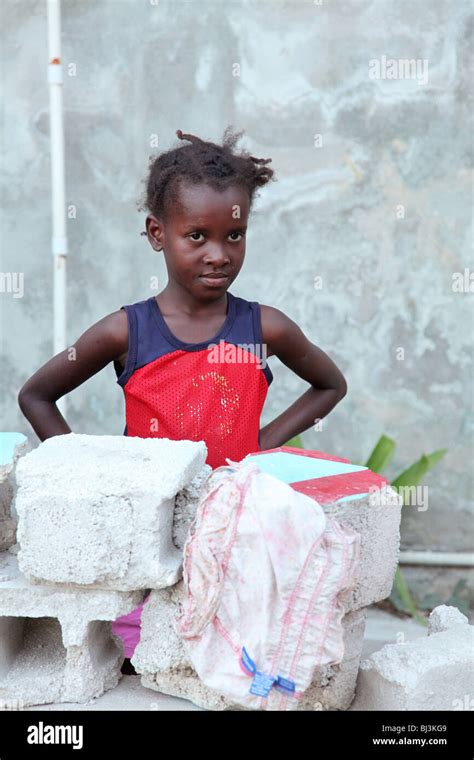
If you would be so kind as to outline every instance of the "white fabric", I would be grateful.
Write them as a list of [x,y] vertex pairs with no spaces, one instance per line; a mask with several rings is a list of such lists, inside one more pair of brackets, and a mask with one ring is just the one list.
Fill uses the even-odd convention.
[[[337,596],[354,585],[360,547],[360,535],[327,516],[317,502],[274,477],[260,471],[255,463],[227,461],[230,466],[218,467],[209,475],[184,547],[184,583],[186,598],[175,624],[190,659],[204,684],[238,704],[255,709],[295,710],[299,699],[312,680],[314,670],[324,665],[340,663],[344,650],[341,620],[344,612]],[[266,697],[249,693],[253,678],[241,664],[242,646],[253,661],[257,670],[273,677],[280,676],[295,683],[295,694],[282,691],[273,684]]]

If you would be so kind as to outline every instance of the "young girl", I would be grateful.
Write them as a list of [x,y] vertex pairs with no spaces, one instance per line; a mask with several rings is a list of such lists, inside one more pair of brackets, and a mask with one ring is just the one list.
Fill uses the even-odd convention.
[[[151,159],[145,193],[146,234],[154,251],[163,251],[169,282],[159,294],[117,310],[93,324],[75,343],[75,359],[70,361],[68,348],[54,357],[29,378],[18,395],[19,406],[41,440],[72,431],[56,406],[56,401],[112,362],[124,393],[126,421],[124,435],[205,441],[208,449],[207,463],[213,468],[226,464],[226,456],[237,462],[251,452],[278,447],[324,418],[347,393],[345,378],[330,357],[310,341],[298,326],[280,310],[235,296],[229,290],[243,266],[246,250],[246,233],[255,191],[274,177],[268,159],[257,159],[245,151],[238,154],[233,150],[242,133],[233,134],[228,127],[221,146],[177,130],[178,139],[188,142]],[[310,387],[279,416],[260,430],[259,420],[272,376],[264,358],[275,355]],[[129,661],[139,639],[141,606],[113,623],[112,630],[124,640],[125,661],[121,672],[135,672]]]

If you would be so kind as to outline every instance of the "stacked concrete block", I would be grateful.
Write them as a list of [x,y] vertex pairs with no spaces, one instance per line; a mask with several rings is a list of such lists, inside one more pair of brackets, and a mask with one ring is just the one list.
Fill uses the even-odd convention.
[[141,637],[132,659],[136,672],[142,674],[141,682],[143,686],[166,694],[187,699],[199,706],[211,710],[225,710],[233,706],[222,696],[213,691],[201,682],[188,657],[181,639],[174,628],[174,619],[185,596],[183,580],[171,588],[152,592],[143,610],[141,622]]
[[330,503],[322,505],[327,516],[335,519],[342,525],[349,527],[359,533],[361,540],[359,565],[356,584],[353,589],[347,592],[343,598],[346,611],[357,610],[387,598],[391,592],[399,555],[402,500],[398,493],[390,486],[386,485],[379,489],[373,489],[368,495],[361,498]]
[[404,643],[388,644],[361,662],[357,685],[357,694],[351,709],[364,711],[381,710],[417,710],[430,711],[473,710],[474,703],[474,627],[469,624],[467,618],[455,608],[443,605],[434,609],[430,616],[427,637]]
[[363,643],[366,619],[366,609],[362,609],[346,613],[342,619],[344,646],[344,655],[342,660],[339,664],[326,666],[315,671],[311,685],[304,693],[298,709],[306,711],[331,710],[347,710],[353,700]]
[[[343,660],[338,664],[324,667],[315,671],[312,683],[301,699],[298,710],[348,710],[354,697],[363,641],[367,606],[388,596],[391,590],[399,555],[399,531],[402,502],[397,493],[388,485],[361,498],[322,505],[326,514],[359,533],[361,537],[361,550],[356,582],[353,587],[339,597],[346,613],[342,620],[345,650]],[[188,699],[200,707],[212,710],[244,709],[213,692],[200,681],[185,651],[184,646],[174,627],[174,622],[183,599],[183,581],[171,588],[152,592],[143,613],[141,639],[132,658],[133,665],[142,678],[142,685],[170,695]]]
[[123,656],[123,641],[111,633],[111,621],[131,612],[143,601],[145,589],[173,585],[182,575],[182,545],[197,505],[200,489],[210,469],[204,462],[208,451],[202,442],[68,434],[48,439],[16,464],[17,493],[15,498],[19,544],[0,554],[0,703],[18,701],[26,706],[56,702],[87,702],[118,684]]
[[[188,657],[182,641],[174,628],[174,620],[185,597],[184,585],[181,581],[172,588],[152,592],[143,612],[141,638],[132,659],[135,668],[142,676],[142,686],[170,695],[186,699],[203,708],[216,711],[246,709],[203,685]],[[316,672],[311,685],[303,695],[298,710],[348,710],[354,695],[354,686],[357,676],[364,633],[366,612],[361,610],[346,614],[342,619],[345,653],[342,662],[337,665],[327,666]]]
[[204,467],[207,451],[205,443],[152,438],[77,435],[73,433],[48,439],[19,462],[16,473],[18,488],[15,503],[18,516],[19,568],[31,582],[63,584],[126,591],[167,587],[179,581],[182,570],[182,552],[173,544],[172,529],[176,494],[190,484]]
[[16,527],[17,521],[15,512],[12,506],[16,490],[16,484],[14,474],[16,465],[20,457],[24,455],[31,447],[27,437],[19,433],[9,432],[1,432],[0,437],[0,551],[4,551],[16,543]]
[[316,671],[311,685],[306,691],[301,701],[300,709],[308,710],[313,709],[347,710],[354,698],[363,643],[367,606],[386,598],[391,593],[399,556],[402,499],[388,483],[380,488],[371,488],[368,496],[323,504],[324,513],[342,525],[354,530],[360,535],[360,557],[354,586],[339,596],[346,614],[343,618],[345,652],[341,663]]
[[130,612],[143,600],[144,592],[136,591],[128,593],[96,589],[75,589],[31,584],[19,570],[16,556],[9,551],[0,554],[0,704],[16,701],[26,706],[56,702],[85,702],[116,686],[121,676],[120,670],[123,659],[123,648],[121,640],[111,634],[111,621]]
[[196,513],[203,486],[212,469],[209,465],[204,465],[190,482],[186,485],[177,493],[175,501],[172,535],[173,544],[180,550],[183,549],[188,533],[190,525]]
[[[0,587],[0,646],[4,664],[0,674],[0,698],[21,699],[26,705],[68,701],[83,702],[95,697],[119,682],[123,642],[111,634],[110,621],[131,611],[142,601],[145,589],[154,590],[143,610],[141,640],[132,659],[145,687],[188,699],[209,710],[243,709],[208,688],[199,680],[173,624],[183,598],[182,551],[204,484],[211,469],[205,463],[207,451],[203,442],[69,434],[49,439],[19,461],[16,468],[17,491],[14,504],[18,519],[18,545],[5,552]],[[299,710],[346,710],[353,700],[365,625],[365,607],[389,595],[398,559],[401,501],[389,485],[365,497],[322,505],[327,514],[361,534],[361,551],[356,584],[340,597],[345,613],[342,621],[345,649],[342,662],[316,670],[312,683],[301,699]],[[19,567],[15,566],[13,551],[17,550]]]

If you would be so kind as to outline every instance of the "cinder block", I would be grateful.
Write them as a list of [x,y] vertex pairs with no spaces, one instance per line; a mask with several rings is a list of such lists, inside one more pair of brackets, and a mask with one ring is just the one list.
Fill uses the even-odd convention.
[[17,521],[15,512],[12,508],[12,503],[16,492],[15,469],[18,460],[31,448],[31,444],[23,434],[11,432],[0,432],[0,552],[5,550],[16,543],[16,527]]
[[[342,621],[345,650],[344,659],[337,665],[325,666],[315,672],[312,685],[304,692],[298,710],[347,710],[353,701],[362,648],[367,606],[390,595],[398,562],[402,500],[395,490],[388,485],[377,490],[373,489],[367,496],[338,502],[322,504],[325,514],[358,533],[361,538],[360,556],[355,585],[340,595],[339,599],[346,613]],[[199,706],[211,710],[244,709],[205,686],[198,677],[182,643],[172,624],[183,594],[183,583],[178,583],[171,589],[153,592],[142,618],[141,640],[133,658],[134,667],[142,676],[143,685],[171,695],[189,699]]]
[[427,635],[429,636],[439,632],[448,630],[451,628],[461,624],[469,624],[468,618],[456,607],[444,605],[439,605],[438,607],[434,608],[430,614],[428,622],[428,628]]
[[206,463],[191,482],[187,485],[176,495],[174,511],[173,527],[172,536],[174,545],[181,550],[183,549],[188,533],[190,525],[196,513],[200,495],[205,481],[213,469]]
[[0,554],[0,702],[18,702],[24,706],[51,703],[71,702],[82,703],[99,696],[107,690],[116,686],[121,677],[120,669],[123,658],[123,647],[121,639],[111,633],[111,623],[117,616],[127,614],[143,600],[144,591],[126,592],[32,585],[19,571],[15,555],[8,551]]
[[359,564],[355,586],[340,597],[346,612],[357,610],[387,598],[391,592],[399,557],[401,512],[402,500],[398,493],[389,485],[372,492],[365,497],[348,501],[322,504],[325,514],[359,533],[361,539]]
[[[426,637],[403,643],[386,645],[361,662],[357,683],[356,696],[351,709],[364,711],[411,710],[434,711],[472,709],[474,694],[474,627],[459,619],[457,613],[435,608],[431,614],[432,622],[431,633]],[[440,616],[449,627],[439,630]]]
[[[174,620],[185,597],[183,581],[170,588],[152,592],[143,612],[141,638],[132,659],[133,666],[141,676],[142,686],[170,695],[187,699],[199,706],[209,710],[241,710],[246,709],[210,689],[201,682],[188,657],[183,644],[174,627]],[[306,691],[299,706],[298,710],[347,710],[354,696],[365,625],[365,609],[347,614],[342,619],[345,653],[342,661],[338,665],[326,666],[315,672],[312,684]]]
[[18,487],[15,504],[19,519],[17,535],[20,546],[18,557],[20,569],[32,583],[70,584],[123,591],[165,587],[176,583],[182,572],[182,552],[173,544],[172,529],[176,494],[188,486],[204,467],[207,451],[204,442],[172,441],[167,439],[118,436],[91,436],[70,433],[48,439],[19,461],[16,472]]
[[[347,460],[316,451],[303,452],[290,446],[273,449],[270,458],[263,452],[246,457],[256,466],[261,461],[263,471],[289,482],[295,490],[313,498],[318,502],[328,517],[334,519],[341,525],[357,532],[361,537],[360,558],[356,585],[341,598],[347,611],[360,609],[385,598],[390,594],[399,557],[400,527],[402,504],[402,498],[386,479],[360,465],[353,465]],[[295,456],[295,454],[307,454],[308,456]]]
[[187,699],[198,706],[211,710],[233,709],[233,705],[220,695],[211,690],[201,682],[188,657],[183,644],[173,625],[175,616],[178,612],[180,601],[184,601],[184,593],[183,582],[181,581],[171,588],[152,591],[142,614],[140,641],[131,660],[138,674],[142,674],[141,682],[143,686],[162,693]]
[[366,609],[360,609],[346,614],[342,619],[344,646],[344,655],[342,660],[339,664],[326,666],[315,672],[311,686],[305,691],[298,709],[307,711],[314,710],[344,711],[349,708],[354,698],[357,679],[363,643],[366,619]]

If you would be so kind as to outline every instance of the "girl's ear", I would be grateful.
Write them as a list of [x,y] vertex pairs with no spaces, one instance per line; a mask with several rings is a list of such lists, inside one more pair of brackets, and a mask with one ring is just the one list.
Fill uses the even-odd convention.
[[151,246],[154,250],[158,252],[163,250],[162,235],[163,237],[164,229],[163,224],[157,218],[152,215],[148,215],[146,219],[146,233]]

